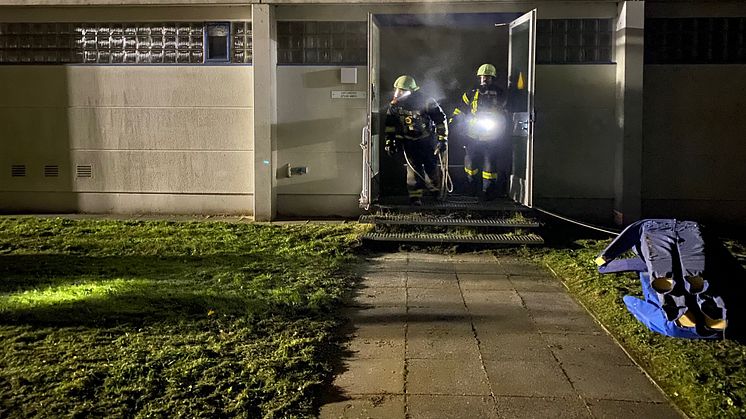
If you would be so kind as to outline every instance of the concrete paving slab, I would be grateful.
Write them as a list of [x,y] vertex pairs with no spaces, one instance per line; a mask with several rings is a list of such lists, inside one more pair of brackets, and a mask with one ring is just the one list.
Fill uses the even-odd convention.
[[405,287],[407,276],[405,272],[394,272],[381,271],[377,272],[368,272],[361,275],[360,285],[365,288],[386,287]]
[[480,306],[476,312],[472,312],[472,320],[479,336],[527,333],[533,333],[538,335],[539,329],[527,310],[521,307],[497,307],[490,312],[488,306]]
[[570,314],[544,313],[533,313],[532,317],[539,331],[546,334],[552,333],[567,334],[601,334],[605,333],[596,322],[592,319],[588,313],[581,312]]
[[587,316],[585,309],[581,306],[566,293],[548,292],[539,292],[521,291],[519,294],[525,303],[526,307],[533,312],[541,312],[542,314],[551,313],[572,314],[581,313]]
[[439,395],[410,395],[408,398],[408,419],[460,418],[498,419],[495,403],[491,397],[487,396],[461,396]]
[[458,263],[468,262],[473,263],[493,263],[497,261],[497,259],[492,252],[478,252],[474,253],[461,253],[455,254],[449,259],[453,262]]
[[545,334],[544,338],[548,344],[550,349],[563,364],[567,364],[584,365],[592,367],[600,367],[612,365],[622,365],[633,366],[635,364],[620,347],[607,335],[579,335]]
[[430,359],[407,359],[407,393],[412,394],[470,395],[479,395],[486,396],[490,395],[490,389],[488,384],[487,377],[480,364],[472,360]]
[[665,402],[665,398],[642,371],[636,366],[596,366],[591,369],[587,366],[567,364],[562,366],[579,394],[585,398],[653,402]]
[[482,273],[458,273],[458,278],[461,288],[465,290],[493,290],[506,291],[515,289],[514,284],[509,280],[507,275],[502,274]]
[[499,274],[499,264],[495,261],[490,261],[488,262],[473,262],[453,263],[456,273],[478,273]]
[[450,256],[437,253],[430,253],[413,251],[411,252],[407,252],[407,259],[412,262],[432,262],[436,263],[449,262],[452,260]]
[[416,272],[408,272],[406,275],[406,285],[410,288],[437,288],[447,290],[452,293],[460,293],[458,288],[459,284],[455,273]]
[[442,359],[457,359],[468,360],[478,364],[480,360],[479,349],[470,324],[466,323],[451,323],[446,322],[435,324],[431,323],[409,324],[407,334],[407,358]]
[[591,418],[591,415],[580,398],[576,397],[558,398],[518,397],[510,397],[498,396],[497,400],[498,412],[502,418],[521,419],[570,419]]
[[354,358],[345,362],[346,371],[336,377],[333,384],[338,388],[346,395],[373,394],[384,394],[389,393],[402,394],[404,391],[404,361],[395,359],[366,359]]
[[516,261],[512,259],[506,259],[502,257],[497,259],[498,267],[494,272],[497,273],[509,274],[513,276],[547,277],[551,277],[552,276],[551,272],[546,267],[524,260],[524,259]]
[[606,400],[589,400],[588,403],[590,410],[595,418],[604,419],[648,418],[663,419],[681,419],[685,417],[667,403],[654,403]]
[[542,336],[537,333],[481,333],[478,325],[477,328],[477,337],[480,343],[479,347],[484,360],[506,361],[528,361],[552,363],[556,361],[547,343]]
[[509,276],[509,280],[514,288],[521,294],[525,292],[542,292],[565,293],[566,291],[560,281],[554,278],[540,277],[513,276]]
[[442,307],[409,307],[406,317],[407,321],[410,325],[421,323],[441,323],[445,322],[471,324],[471,316],[463,305],[462,306]]
[[508,396],[555,397],[576,396],[576,393],[559,365],[555,362],[512,361],[490,361],[484,360],[485,367],[495,395]]
[[428,261],[415,261],[409,260],[406,266],[406,272],[422,272],[445,273],[455,273],[454,265],[448,262],[441,259],[440,261],[426,262]]
[[408,295],[407,302],[408,307],[416,307],[455,308],[464,306],[463,300],[458,287],[448,289],[436,288],[407,288]]
[[400,395],[383,395],[373,395],[328,403],[323,405],[320,412],[319,418],[324,419],[405,419],[405,408],[404,397]]
[[504,308],[508,307],[517,308],[523,308],[523,301],[517,292],[513,290],[491,290],[463,289],[464,300],[468,309],[473,312],[478,312],[483,309],[488,312],[498,308]]
[[378,287],[376,288],[361,288],[356,290],[356,294],[353,299],[354,304],[358,306],[369,307],[396,306],[406,306],[406,288],[390,288]]
[[350,351],[352,356],[361,359],[389,359],[404,360],[405,356],[405,323],[395,324],[363,324],[357,325],[355,330],[350,334],[351,339],[346,345],[346,349]]
[[403,306],[389,306],[377,307],[370,306],[366,307],[349,307],[342,310],[342,314],[351,321],[354,325],[371,324],[399,324],[403,325],[407,317],[407,309]]
[[407,260],[380,260],[378,261],[370,261],[366,262],[362,267],[361,265],[360,273],[369,272],[378,272],[382,271],[395,272],[405,272],[407,268]]

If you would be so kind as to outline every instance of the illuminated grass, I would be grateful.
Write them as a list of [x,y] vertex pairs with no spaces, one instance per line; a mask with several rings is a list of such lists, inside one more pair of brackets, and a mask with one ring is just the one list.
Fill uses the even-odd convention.
[[347,250],[356,243],[360,227],[347,225],[262,226],[247,224],[154,222],[74,221],[61,219],[1,218],[0,223],[0,416],[31,417],[307,417],[315,414],[319,392],[332,367],[335,353],[334,331],[338,323],[334,313],[350,282],[343,270],[352,259]]
[[90,282],[79,284],[72,284],[61,286],[51,286],[46,288],[21,291],[0,296],[0,306],[4,310],[11,312],[34,307],[55,305],[75,302],[90,299],[98,299],[118,294],[124,292],[131,286],[142,286],[146,284],[147,280],[133,280],[115,279],[104,283]]

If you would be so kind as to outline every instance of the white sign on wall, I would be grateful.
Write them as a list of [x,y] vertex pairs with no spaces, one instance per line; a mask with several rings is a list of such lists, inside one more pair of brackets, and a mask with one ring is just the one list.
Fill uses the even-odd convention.
[[336,91],[332,90],[331,93],[331,99],[364,99],[367,97],[365,91]]

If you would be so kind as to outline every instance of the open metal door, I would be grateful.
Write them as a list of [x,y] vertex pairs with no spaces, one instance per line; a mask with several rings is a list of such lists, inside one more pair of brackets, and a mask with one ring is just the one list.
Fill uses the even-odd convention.
[[509,181],[509,193],[511,198],[517,202],[532,207],[533,159],[533,142],[535,115],[534,108],[535,78],[536,22],[536,8],[511,22],[509,26],[508,84],[509,94],[509,109],[512,115],[513,129],[513,136],[512,171]]
[[371,203],[377,200],[379,192],[379,181],[380,129],[380,45],[380,31],[378,23],[375,17],[369,13],[368,18],[368,111],[367,124],[363,129],[361,147],[363,151],[362,188],[359,202],[361,208],[368,209]]

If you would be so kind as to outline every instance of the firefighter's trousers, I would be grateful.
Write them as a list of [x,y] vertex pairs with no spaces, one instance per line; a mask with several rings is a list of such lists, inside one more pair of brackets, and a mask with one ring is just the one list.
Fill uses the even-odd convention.
[[469,138],[465,146],[464,169],[466,173],[468,182],[473,190],[477,190],[481,178],[481,190],[484,195],[488,197],[494,197],[504,193],[505,176],[499,165],[499,160],[501,156],[501,151],[496,141],[480,141]]
[[415,140],[405,140],[403,144],[404,152],[409,163],[407,166],[407,188],[410,199],[419,198],[423,196],[425,189],[435,192],[440,184],[440,171],[437,162],[437,156],[434,155],[434,140],[430,138],[422,138]]

